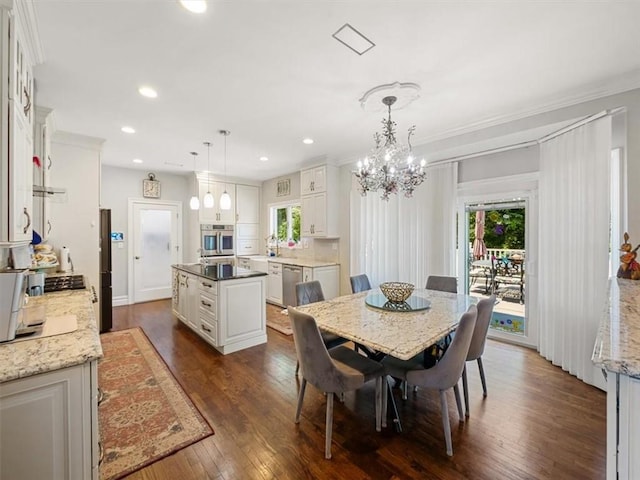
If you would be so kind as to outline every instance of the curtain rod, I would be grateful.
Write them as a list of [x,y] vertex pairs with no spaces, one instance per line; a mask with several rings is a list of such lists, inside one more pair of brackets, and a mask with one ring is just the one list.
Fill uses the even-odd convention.
[[557,131],[535,140],[528,141],[473,153],[451,157],[428,163],[425,167],[435,166],[447,163],[458,162],[463,160],[491,154],[501,153],[507,151],[534,146],[554,138],[560,135],[598,119],[608,115],[614,115],[626,110],[625,106],[608,110],[604,110],[598,113],[586,117]]

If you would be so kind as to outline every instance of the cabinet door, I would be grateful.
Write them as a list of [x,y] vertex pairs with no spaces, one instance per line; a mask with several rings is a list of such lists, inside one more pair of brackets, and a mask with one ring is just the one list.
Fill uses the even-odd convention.
[[[200,202],[199,217],[200,223],[223,224],[231,225],[235,224],[235,185],[230,183],[199,181],[199,196]],[[231,198],[231,208],[228,210],[220,210],[220,198],[225,189]],[[214,208],[205,208],[203,200],[204,196],[208,191],[214,196]]]
[[326,191],[326,166],[322,166],[301,171],[301,195],[307,195]]
[[2,479],[73,479],[82,480],[91,478],[94,442],[91,425],[96,425],[91,415],[98,410],[91,404],[98,401],[92,393],[91,367],[88,363],[11,381],[3,384],[0,393],[0,463]]
[[237,244],[236,254],[250,255],[254,255],[259,253],[259,240],[255,238],[253,239],[238,239]]
[[199,329],[199,319],[200,291],[197,277],[192,275],[186,275],[187,293],[187,302],[185,315],[187,324],[197,332]]
[[10,137],[9,156],[10,167],[9,190],[9,241],[30,241],[32,237],[33,202],[32,191],[32,182],[33,178],[32,169],[32,137],[27,119],[24,114],[22,106],[17,102],[10,102],[10,123],[13,127]]
[[317,267],[313,268],[313,280],[318,280],[321,285],[325,299],[329,300],[339,296],[339,266],[327,266],[325,267]]
[[259,188],[255,186],[241,185],[236,185],[236,219],[237,223],[242,223],[259,224],[259,207],[260,203],[259,198]]
[[327,216],[326,205],[326,193],[321,193],[319,194],[302,197],[302,213],[302,236],[326,236],[326,220]]
[[308,282],[314,280],[313,272],[313,268],[309,267],[303,267],[303,282]]
[[282,265],[277,263],[269,262],[269,272],[267,280],[268,284],[267,289],[269,300],[281,306],[283,301],[282,294],[283,296],[282,271]]

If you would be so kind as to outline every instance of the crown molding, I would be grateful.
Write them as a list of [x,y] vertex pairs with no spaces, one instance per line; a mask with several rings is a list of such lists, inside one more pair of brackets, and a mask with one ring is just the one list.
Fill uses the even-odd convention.
[[55,143],[69,145],[85,148],[101,152],[105,140],[101,138],[82,135],[63,131],[58,131],[53,134],[51,142]]
[[42,45],[39,38],[37,16],[35,12],[34,3],[33,1],[15,0],[14,5],[15,9],[17,12],[21,28],[26,38],[26,45],[35,66],[44,62],[44,55]]

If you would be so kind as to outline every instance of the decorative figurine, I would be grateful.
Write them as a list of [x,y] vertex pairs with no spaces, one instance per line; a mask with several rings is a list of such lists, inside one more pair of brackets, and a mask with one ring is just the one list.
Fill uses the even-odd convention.
[[640,280],[640,263],[636,262],[637,251],[640,247],[640,243],[635,249],[632,249],[632,245],[628,242],[629,238],[628,233],[624,232],[624,241],[619,250],[624,253],[620,257],[621,264],[618,270],[617,275],[618,278],[623,278],[636,280]]

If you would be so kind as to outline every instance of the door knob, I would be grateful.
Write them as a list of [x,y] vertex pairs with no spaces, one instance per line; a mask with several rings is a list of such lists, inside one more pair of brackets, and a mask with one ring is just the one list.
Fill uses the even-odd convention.
[[140,259],[140,256],[136,256],[134,257],[136,260]]

